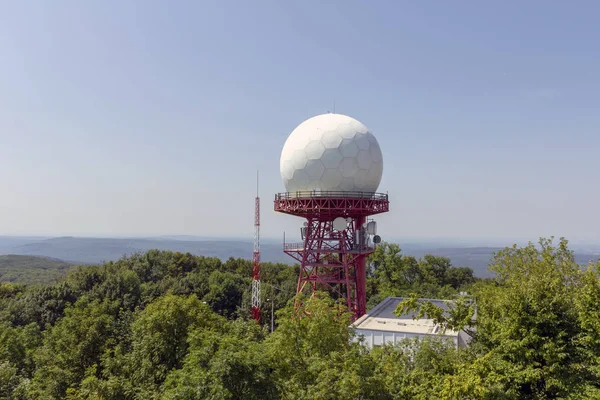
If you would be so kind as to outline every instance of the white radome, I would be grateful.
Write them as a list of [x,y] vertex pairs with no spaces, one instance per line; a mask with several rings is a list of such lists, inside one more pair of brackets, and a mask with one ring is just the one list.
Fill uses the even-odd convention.
[[288,192],[319,190],[322,191],[346,191],[375,192],[381,180],[383,169],[382,152],[375,137],[364,124],[348,116],[340,114],[323,114],[311,118],[303,122],[290,134],[283,147],[280,160],[280,172],[286,188]]

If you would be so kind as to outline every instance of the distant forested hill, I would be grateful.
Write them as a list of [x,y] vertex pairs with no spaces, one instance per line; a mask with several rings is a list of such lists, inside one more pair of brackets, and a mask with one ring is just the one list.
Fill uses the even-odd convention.
[[[253,248],[253,242],[226,240],[210,240],[205,241],[189,240],[141,239],[84,238],[73,237],[59,237],[13,247],[4,252],[13,254],[45,256],[77,263],[96,264],[106,261],[115,261],[126,255],[155,249],[172,251],[219,258],[225,260],[230,257],[251,259]],[[275,262],[292,263],[293,260],[282,252],[282,246],[278,244],[263,244],[261,248],[263,261]]]
[[38,237],[16,236],[8,236],[0,235],[0,254],[7,254],[10,249],[27,244],[39,242],[51,238],[49,237]]
[[58,279],[63,277],[69,269],[73,267],[73,264],[58,260],[43,257],[19,255],[0,255],[0,282],[7,282],[23,284],[45,284],[54,282]]
[[[465,266],[473,269],[475,277],[491,277],[492,275],[488,270],[489,263],[494,253],[503,249],[499,247],[468,247],[446,248],[433,248],[413,249],[408,246],[407,250],[402,250],[405,254],[414,256],[420,258],[427,254],[450,258],[454,266]],[[591,261],[594,262],[600,258],[596,255],[588,254],[581,254],[575,253],[575,261],[580,264],[586,264]]]
[[[61,237],[56,238],[37,240],[31,239],[21,239],[5,240],[3,249],[0,245],[0,253],[49,257],[74,263],[97,264],[107,261],[115,261],[126,255],[145,252],[152,249],[172,251],[217,258],[225,261],[228,257],[250,259],[252,255],[253,245],[251,241],[218,239],[206,240],[183,240],[188,237],[150,238],[94,238]],[[489,277],[488,265],[493,253],[501,249],[500,247],[442,247],[426,246],[399,242],[403,254],[420,258],[427,254],[446,257],[450,258],[454,266],[465,266],[473,269],[475,277]],[[261,260],[268,262],[292,264],[296,261],[283,253],[281,244],[270,241],[261,245]],[[590,261],[594,261],[599,257],[589,254],[576,254],[575,258],[578,263],[586,263]],[[7,246],[11,242],[13,246]]]

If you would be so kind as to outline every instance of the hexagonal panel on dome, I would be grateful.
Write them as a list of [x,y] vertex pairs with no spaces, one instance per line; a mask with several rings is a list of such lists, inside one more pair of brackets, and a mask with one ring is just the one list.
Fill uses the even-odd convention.
[[382,154],[381,149],[375,137],[373,135],[370,139],[371,144],[370,149],[369,149],[371,153],[372,159],[375,162],[382,162]]
[[371,167],[369,171],[377,174],[381,177],[383,170],[383,163],[381,162],[373,162]]
[[322,132],[332,131],[336,130],[339,124],[340,116],[342,115],[338,114],[324,114],[319,120],[319,127],[324,131]]
[[321,160],[326,168],[337,168],[342,161],[343,157],[337,148],[333,149],[326,149],[323,154]]
[[288,160],[284,162],[282,167],[281,168],[281,174],[283,178],[288,179],[288,180],[293,178],[294,171],[295,169],[292,162]]
[[366,170],[370,168],[372,163],[372,157],[370,152],[366,150],[360,150],[356,158],[357,158],[358,164],[360,169]]
[[356,158],[350,157],[345,157],[342,161],[339,168],[343,177],[353,177],[359,169],[358,164]]
[[280,159],[280,171],[282,174],[283,177],[283,171],[285,164],[286,161],[291,161],[289,160],[285,160],[282,155],[282,157]]
[[357,189],[355,185],[354,180],[353,178],[342,178],[342,179],[339,185],[339,190],[344,191],[356,191]]
[[288,146],[289,142],[290,141],[287,141],[285,146],[282,151],[280,159],[281,163],[283,163],[283,161],[290,160],[291,160],[293,152],[295,148],[295,147],[292,146]]
[[310,142],[309,143],[304,149],[306,156],[309,159],[320,159],[325,149],[321,142],[316,140],[314,140]]
[[320,127],[320,123],[318,118],[314,117],[306,120],[299,125],[293,130],[292,135],[304,135],[308,137],[309,137],[311,132]]
[[290,137],[292,140],[290,147],[292,147],[296,149],[300,149],[305,147],[310,141],[311,140],[309,135],[307,135],[305,131],[301,131],[303,132],[294,132],[292,137],[291,135]]
[[368,128],[365,125],[358,121],[355,120],[351,122],[351,124],[354,130],[358,133],[366,134],[368,132]]
[[363,192],[369,192],[373,193],[377,191],[377,185],[370,181],[368,181],[368,182],[364,187],[360,189]]
[[304,170],[295,170],[293,177],[289,182],[290,188],[287,189],[290,191],[298,191],[307,190],[307,186],[310,180],[307,174]]
[[373,135],[370,131],[368,135],[368,137],[370,142],[375,144],[378,145],[378,142],[375,136],[376,135]]
[[372,190],[376,190],[381,180],[383,171],[383,163],[373,163],[371,167],[368,171],[368,173],[369,181],[374,183],[377,186]]
[[325,170],[325,168],[321,160],[309,160],[307,163],[306,167],[304,169],[311,180],[320,179],[322,175]]
[[354,182],[356,186],[359,190],[365,190],[369,184],[369,172],[368,170],[364,170],[360,169],[362,170],[358,170],[354,177]]
[[317,127],[308,133],[307,137],[308,137],[310,141],[317,141],[321,139],[323,135],[324,131],[323,131],[322,127]]
[[350,139],[354,138],[357,132],[356,131],[354,127],[351,123],[340,123],[337,128],[336,130],[340,136],[344,139]]
[[321,143],[323,144],[325,148],[331,148],[329,149],[337,148],[340,144],[342,142],[342,138],[338,133],[337,131],[333,130],[324,133],[321,139]]
[[295,150],[292,156],[292,163],[294,168],[297,169],[301,169],[305,167],[308,160],[308,159],[304,150]]
[[336,190],[342,180],[342,175],[338,169],[326,169],[323,174],[321,178],[322,188],[324,190]]
[[354,140],[360,150],[369,150],[371,143],[369,140],[369,135],[367,134],[357,134]]
[[308,190],[322,190],[322,184],[321,180],[310,180],[308,183],[308,187],[307,185]]
[[345,157],[355,157],[358,153],[359,149],[357,145],[354,141],[353,139],[344,139],[340,145],[339,149],[340,149],[341,154]]

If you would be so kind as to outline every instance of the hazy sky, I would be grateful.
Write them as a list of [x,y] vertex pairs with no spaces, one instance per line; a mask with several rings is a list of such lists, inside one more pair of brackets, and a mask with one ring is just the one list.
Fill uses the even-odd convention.
[[5,1],[0,3],[0,234],[91,235],[133,235],[178,234],[252,236],[255,169],[261,172],[262,230],[265,236],[279,237],[284,230],[296,234],[301,221],[272,212],[272,194],[284,190],[279,174],[279,153],[289,133],[306,118],[335,109],[365,123],[377,137],[384,154],[384,177],[379,191],[389,191],[391,213],[378,217],[380,232],[385,237],[535,237],[552,235],[600,240],[600,155],[600,3],[593,1],[560,2],[538,1],[471,2],[463,1],[254,1]]

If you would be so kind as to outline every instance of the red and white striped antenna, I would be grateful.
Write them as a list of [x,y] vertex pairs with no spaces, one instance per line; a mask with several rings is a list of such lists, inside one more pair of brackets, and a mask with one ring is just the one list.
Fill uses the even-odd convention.
[[260,323],[261,317],[260,309],[261,307],[261,293],[260,270],[260,209],[259,186],[259,176],[257,171],[256,181],[257,191],[255,201],[254,233],[254,242],[252,264],[252,294],[251,296],[252,316],[256,321]]

